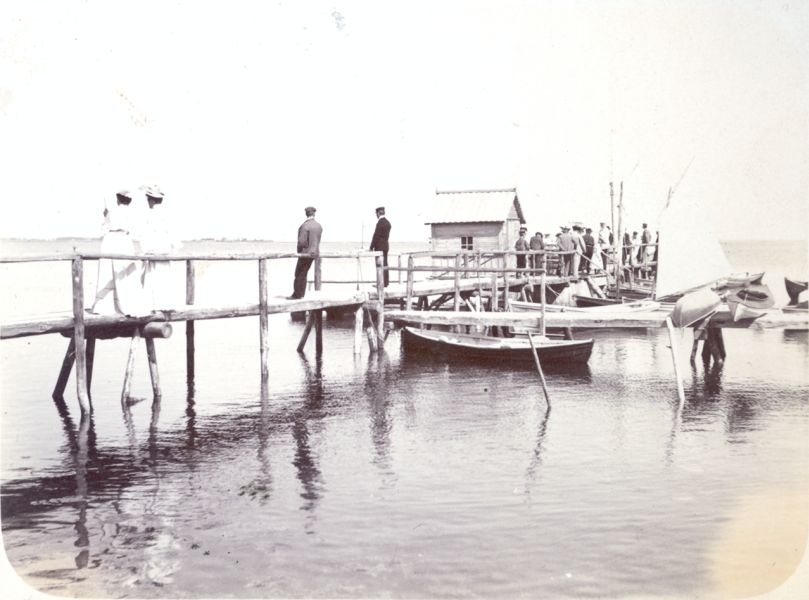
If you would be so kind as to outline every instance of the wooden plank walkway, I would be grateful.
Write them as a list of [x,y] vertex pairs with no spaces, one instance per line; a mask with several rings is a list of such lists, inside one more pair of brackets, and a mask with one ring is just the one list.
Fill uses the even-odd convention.
[[[399,325],[406,324],[510,326],[519,327],[539,327],[542,319],[537,312],[500,312],[387,310],[385,314],[386,320],[395,322]],[[546,327],[575,328],[655,328],[664,327],[666,318],[671,315],[669,311],[659,310],[650,312],[622,313],[607,313],[601,310],[597,313],[565,312],[546,312]],[[727,307],[722,307],[714,316],[710,323],[712,327],[731,328],[744,328],[758,330],[774,329],[809,330],[809,314],[790,313],[775,309],[768,311],[766,315],[754,320],[733,322]]]
[[[202,320],[260,315],[259,303],[247,303],[237,305],[217,306],[198,304],[185,304],[171,310],[161,311],[138,317],[129,317],[121,315],[97,315],[85,311],[85,326],[90,328],[102,326]],[[334,307],[357,306],[365,303],[368,299],[365,292],[349,291],[311,291],[302,299],[293,300],[282,297],[268,297],[267,314],[285,313]],[[16,319],[10,319],[0,324],[0,340],[19,337],[73,331],[74,319],[72,312],[66,312],[27,316]]]

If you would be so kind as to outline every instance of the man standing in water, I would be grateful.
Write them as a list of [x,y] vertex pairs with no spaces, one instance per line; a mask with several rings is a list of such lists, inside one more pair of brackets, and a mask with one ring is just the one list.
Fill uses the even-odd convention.
[[383,254],[384,276],[384,286],[387,287],[389,283],[388,261],[389,241],[391,226],[390,222],[385,218],[385,207],[378,207],[375,212],[378,219],[373,235],[370,246],[370,251],[381,251]]
[[307,275],[313,261],[319,254],[319,246],[322,233],[322,227],[314,218],[316,209],[309,205],[305,210],[306,219],[298,229],[297,253],[305,255],[299,257],[296,264],[294,282],[294,292],[288,299],[299,299],[304,297],[306,289]]

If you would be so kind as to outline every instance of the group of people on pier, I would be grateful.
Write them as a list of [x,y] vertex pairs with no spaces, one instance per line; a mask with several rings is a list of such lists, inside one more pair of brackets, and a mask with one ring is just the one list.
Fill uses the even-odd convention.
[[[553,243],[561,253],[556,268],[556,275],[577,278],[582,274],[593,274],[607,271],[609,258],[613,254],[614,236],[610,227],[601,221],[597,235],[593,236],[593,229],[579,224],[561,225]],[[641,237],[636,230],[630,235],[625,232],[622,247],[622,264],[632,269],[637,276],[644,274],[654,275],[657,260],[659,235],[652,242],[652,235],[647,223],[643,223]],[[544,250],[551,245],[539,230],[528,240],[527,235],[528,227],[521,227],[515,246],[516,252],[532,252]],[[527,254],[517,254],[517,268],[540,268],[541,255]]]
[[[103,235],[100,252],[107,255],[168,254],[176,250],[179,244],[172,236],[161,207],[163,203],[164,195],[157,186],[151,185],[117,192],[115,205],[104,209]],[[171,265],[170,261],[101,258],[98,263],[97,291],[90,311],[97,314],[120,314],[134,316],[146,314],[151,311],[169,308],[170,300],[167,295],[172,287],[169,283]],[[142,216],[140,206],[147,205],[146,213]]]

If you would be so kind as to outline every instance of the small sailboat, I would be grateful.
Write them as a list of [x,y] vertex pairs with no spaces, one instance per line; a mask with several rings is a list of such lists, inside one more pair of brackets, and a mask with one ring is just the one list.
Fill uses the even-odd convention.
[[809,288],[809,282],[795,280],[785,277],[784,280],[787,293],[790,299],[788,306],[794,306],[799,305],[799,297],[801,293]]

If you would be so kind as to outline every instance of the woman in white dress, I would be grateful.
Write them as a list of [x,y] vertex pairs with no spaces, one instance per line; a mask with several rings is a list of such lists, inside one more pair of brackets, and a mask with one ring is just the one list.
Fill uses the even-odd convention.
[[[145,189],[145,196],[149,207],[143,228],[139,237],[141,249],[145,254],[170,254],[178,249],[178,244],[172,235],[164,211],[163,202],[164,196],[157,186],[150,186]],[[175,292],[172,277],[172,263],[167,260],[146,260],[143,265],[143,288],[147,301],[151,303],[152,310],[165,310],[178,307],[180,298]]]
[[[99,259],[98,265],[97,290],[95,300],[90,311],[99,314],[121,314],[131,316],[143,315],[145,311],[140,276],[140,261],[128,259]],[[116,194],[116,205],[111,209],[105,209],[104,231],[100,250],[102,254],[115,254],[132,255],[137,253],[131,233],[133,221],[132,193],[125,191]]]

